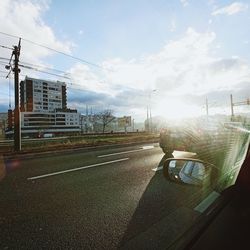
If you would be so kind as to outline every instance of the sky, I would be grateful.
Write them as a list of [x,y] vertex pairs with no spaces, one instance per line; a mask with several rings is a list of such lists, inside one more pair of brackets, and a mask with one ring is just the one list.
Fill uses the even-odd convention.
[[[232,94],[235,102],[243,101],[249,98],[250,88],[250,31],[249,27],[250,19],[250,1],[202,0],[198,1],[186,0],[167,1],[163,0],[128,0],[124,1],[118,0],[67,1],[51,0],[0,0],[0,46],[12,47],[18,43],[18,37],[22,37],[20,62],[48,73],[42,73],[33,69],[21,68],[20,79],[24,79],[25,75],[38,78],[63,81],[67,83],[68,108],[76,108],[80,113],[85,113],[87,106],[96,112],[111,108],[116,116],[131,115],[137,122],[146,120],[147,106],[151,109],[152,115],[176,119],[183,117],[206,115],[205,103],[208,99],[209,114],[230,114],[230,94]],[[10,79],[4,79],[7,74],[5,67],[12,50],[0,47],[0,112],[6,112],[9,106],[14,107],[13,94],[13,75]],[[238,106],[236,111],[240,112],[249,111],[249,106]],[[82,60],[71,58],[76,57]]]

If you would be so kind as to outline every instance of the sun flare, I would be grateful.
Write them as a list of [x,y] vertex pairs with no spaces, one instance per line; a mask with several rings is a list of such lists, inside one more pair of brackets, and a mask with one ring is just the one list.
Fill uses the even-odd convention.
[[202,107],[197,106],[188,104],[181,100],[176,98],[174,99],[170,98],[161,101],[157,103],[154,109],[155,116],[156,115],[158,115],[170,120],[180,120],[184,118],[187,118],[196,117],[202,114]]

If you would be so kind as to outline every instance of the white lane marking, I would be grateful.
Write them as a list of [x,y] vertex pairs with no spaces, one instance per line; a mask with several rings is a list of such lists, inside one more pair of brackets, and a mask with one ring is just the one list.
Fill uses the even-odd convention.
[[56,175],[62,174],[75,171],[86,169],[94,167],[101,166],[113,163],[129,160],[129,158],[122,158],[124,159],[120,159],[106,162],[94,164],[90,165],[77,168],[67,170],[51,173],[38,176],[32,177],[27,178],[27,180],[34,180],[43,178]]
[[148,149],[153,149],[155,147],[153,145],[147,145],[149,146],[144,146],[141,148],[145,150]]
[[154,168],[151,170],[155,171],[155,172],[163,169],[163,166],[159,166],[159,167]]
[[221,195],[218,192],[214,191],[212,192],[201,202],[193,209],[201,213],[203,213],[217,198]]
[[155,147],[153,146],[146,146],[139,149],[135,150],[124,151],[122,152],[113,153],[104,155],[100,155],[97,157],[101,158],[111,156],[123,154],[130,153],[138,152],[147,150],[152,149]]

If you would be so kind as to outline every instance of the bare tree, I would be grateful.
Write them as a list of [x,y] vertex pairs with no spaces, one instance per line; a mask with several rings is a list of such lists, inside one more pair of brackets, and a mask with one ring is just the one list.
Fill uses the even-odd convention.
[[113,111],[111,110],[107,110],[109,109],[105,110],[99,113],[98,116],[99,120],[101,121],[102,127],[102,132],[104,133],[107,126],[107,125],[111,123],[115,118],[113,115]]

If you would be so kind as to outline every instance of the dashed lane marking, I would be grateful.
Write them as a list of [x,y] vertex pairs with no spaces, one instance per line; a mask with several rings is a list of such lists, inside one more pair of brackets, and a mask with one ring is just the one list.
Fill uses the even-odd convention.
[[77,171],[90,168],[106,165],[110,164],[124,161],[129,160],[129,158],[125,158],[121,159],[110,161],[94,164],[86,166],[70,169],[62,171],[60,171],[52,173],[41,175],[33,177],[30,177],[26,179],[28,180],[34,180],[48,177],[56,175],[58,175],[71,172]]
[[97,157],[101,158],[105,157],[118,155],[130,153],[138,152],[147,150],[154,149],[154,146],[145,146],[141,148],[136,150],[132,150],[120,152],[114,153],[104,155],[100,155]]

